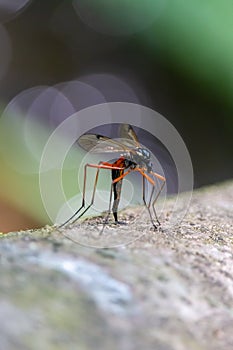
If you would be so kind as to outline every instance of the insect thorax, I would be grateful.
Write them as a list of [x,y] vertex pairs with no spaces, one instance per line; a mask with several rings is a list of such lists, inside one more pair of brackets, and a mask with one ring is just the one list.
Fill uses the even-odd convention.
[[139,167],[144,168],[144,167],[148,170],[146,171],[151,171],[152,167],[152,165],[150,159],[151,155],[149,151],[147,149],[141,148],[137,148],[132,150],[131,151],[124,154],[125,160],[125,166],[128,167],[134,168],[138,166]]

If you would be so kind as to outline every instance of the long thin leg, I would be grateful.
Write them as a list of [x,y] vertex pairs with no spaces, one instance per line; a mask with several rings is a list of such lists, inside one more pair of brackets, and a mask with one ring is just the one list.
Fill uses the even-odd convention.
[[[71,223],[74,223],[88,211],[93,204],[94,202],[96,192],[97,184],[99,176],[99,172],[101,168],[98,167],[96,173],[94,184],[93,190],[92,197],[90,204],[87,207],[78,217],[74,219]],[[86,187],[85,188],[84,186],[83,196],[83,200],[81,208],[83,208],[85,205],[85,195]],[[86,186],[86,179],[85,181],[85,186]],[[89,164],[86,165],[89,166]],[[78,214],[77,212],[76,214]],[[99,164],[100,166],[100,163]]]
[[111,211],[112,198],[113,188],[111,187],[113,187],[111,183],[110,195],[109,204],[108,212],[105,220],[105,225],[107,223],[110,215]]
[[[150,202],[151,204],[151,199],[153,195],[155,184],[154,180],[148,175],[140,168],[135,168],[133,169],[129,169],[128,171],[121,175],[117,178],[113,180],[113,184],[117,183],[120,181],[131,172],[133,171],[137,171],[142,175],[143,181],[143,201],[147,209],[152,223],[155,229],[156,228],[157,228],[153,220],[153,217],[150,208],[146,202],[145,195],[145,179],[146,179],[151,183],[153,187],[152,192],[150,198]],[[114,217],[117,222],[117,212],[115,208],[114,207],[115,213]]]
[[[150,172],[154,179],[154,183],[153,188],[151,192],[150,199],[148,205],[149,209],[152,206],[153,213],[159,226],[161,225],[156,212],[155,208],[155,204],[165,184],[166,179],[162,176],[154,172]],[[163,182],[153,202],[152,204],[152,200],[155,190],[156,186],[156,182],[159,180],[163,181]]]
[[[152,190],[151,191],[149,200],[147,205],[148,205],[149,210],[150,208],[150,213],[151,211],[152,198],[153,198],[156,187],[156,182],[155,180],[152,186]],[[153,213],[158,225],[160,226],[160,221],[159,221],[154,207],[152,207]],[[157,178],[154,179],[157,180]],[[154,226],[156,226],[155,224]]]
[[100,234],[101,236],[103,232],[105,227],[108,222],[109,217],[111,213],[111,206],[112,200],[113,186],[111,182],[110,197],[109,202],[109,206],[107,214],[104,221],[103,226],[101,230]]
[[[84,178],[83,189],[82,204],[81,206],[69,219],[59,226],[59,228],[63,227],[64,226],[69,222],[73,223],[79,219],[89,208],[93,205],[95,197],[97,184],[98,180],[99,174],[100,169],[116,169],[118,170],[123,168],[119,167],[113,167],[111,163],[103,162],[99,162],[99,164],[86,164],[84,168]],[[96,168],[97,168],[96,176],[95,179],[93,192],[91,202],[87,208],[78,216],[75,220],[71,221],[85,206],[85,197],[86,187],[87,171],[87,167]]]
[[[96,191],[97,183],[99,174],[99,170],[102,169],[121,170],[122,170],[121,166],[120,168],[112,165],[113,164],[105,162],[101,162],[97,165],[99,166],[91,164],[87,164],[87,166],[91,167],[98,168],[94,185],[94,188],[91,202],[89,206],[71,223],[73,223],[79,219],[84,213],[88,211],[92,205],[93,205]],[[111,196],[111,192],[110,194],[110,198],[112,198]]]
[[[113,180],[110,193],[110,198],[108,214],[106,218],[105,223],[106,223],[110,214],[111,209],[112,195],[112,190],[114,193],[114,185],[121,185],[122,179],[126,176],[133,171],[138,171],[142,175],[143,181],[143,200],[146,207],[149,213],[151,221],[154,227],[157,228],[157,227],[154,223],[151,211],[150,209],[152,203],[152,206],[153,212],[158,223],[160,225],[155,209],[155,205],[156,201],[162,190],[164,186],[166,181],[164,177],[156,173],[152,172],[151,173],[154,177],[159,179],[163,181],[163,183],[154,200],[153,203],[152,202],[152,198],[155,190],[155,182],[149,175],[145,173],[145,171],[140,168],[136,168],[134,169],[130,169]],[[84,176],[83,191],[82,204],[80,208],[66,221],[63,224],[59,226],[59,228],[64,226],[74,218],[85,206],[86,181],[87,179],[87,167],[97,168],[92,197],[91,202],[85,210],[74,220],[70,223],[74,223],[77,220],[87,212],[89,208],[93,205],[95,197],[97,185],[99,174],[100,169],[121,170],[125,170],[125,168],[112,165],[113,164],[105,162],[101,162],[98,164],[86,164],[84,170]],[[149,202],[147,205],[145,197],[145,178],[153,185],[152,190],[150,196]],[[117,221],[117,211],[119,202],[119,198],[114,198],[116,202],[113,207],[113,212],[116,223]],[[118,192],[121,192],[121,188],[120,188]]]
[[[144,203],[148,210],[151,220],[152,223],[155,228],[157,228],[157,227],[154,222],[151,211],[151,203],[152,205],[152,209],[158,225],[160,225],[160,223],[157,216],[155,208],[155,203],[161,192],[165,184],[166,179],[162,176],[161,175],[154,172],[150,172],[154,178],[163,181],[163,183],[156,196],[152,204],[152,199],[154,194],[155,188],[156,183],[155,182],[152,178],[141,169],[140,168],[136,168],[135,171],[139,171],[141,174],[143,178],[143,199]],[[145,196],[145,179],[147,179],[152,185],[152,189],[149,200],[148,204],[146,203]]]
[[[157,214],[155,208],[155,204],[157,200],[165,185],[166,181],[166,179],[164,178],[162,179],[163,181],[162,185],[161,185],[159,190],[152,204],[152,208],[155,216],[158,222],[159,222],[158,217],[157,219]],[[156,175],[152,173],[152,175],[156,176]]]
[[130,169],[126,172],[124,174],[122,169],[120,172],[122,174],[117,177],[118,174],[117,173],[113,173],[112,176],[113,180],[112,181],[112,190],[114,194],[114,200],[112,210],[115,221],[115,223],[120,223],[118,220],[118,208],[120,200],[121,194],[122,182],[123,178],[129,174],[134,169]]
[[[82,204],[80,208],[66,221],[61,225],[60,224],[59,228],[64,226],[74,218],[85,206],[85,198],[86,186],[87,170],[88,164],[86,164],[84,168],[84,178],[83,189]],[[94,202],[95,190],[95,188],[97,184],[99,172],[100,169],[98,167],[96,174],[92,199],[91,203]],[[86,209],[81,215],[82,215],[88,210],[91,205],[89,205]],[[76,221],[80,216],[77,217],[72,223]]]
[[118,208],[120,200],[121,195],[122,181],[123,180],[119,180],[119,181],[113,184],[114,201],[113,204],[112,210],[114,218],[116,223],[118,223]]
[[[165,184],[166,179],[162,176],[154,172],[150,172],[154,178],[163,181],[163,183],[156,196],[152,204],[152,199],[154,194],[155,188],[156,183],[155,182],[148,174],[146,174],[144,170],[140,168],[133,168],[135,169],[130,169],[126,172],[118,177],[112,181],[112,185],[120,181],[131,172],[133,171],[137,171],[142,175],[143,181],[143,201],[147,209],[152,223],[155,229],[157,229],[157,226],[155,225],[151,211],[151,204],[152,206],[152,210],[158,224],[159,226],[160,224],[155,209],[155,203],[161,192]],[[147,204],[145,196],[145,180],[147,180],[152,185],[152,189],[149,200],[148,204]]]
[[[74,218],[85,206],[85,195],[86,185],[87,169],[88,164],[86,164],[84,168],[84,176],[83,189],[82,204],[78,210],[67,220],[62,224],[58,227],[60,228],[64,226]],[[97,171],[98,172],[99,168]],[[97,178],[97,173],[96,176]]]
[[142,174],[143,188],[143,200],[144,204],[146,207],[148,211],[151,221],[152,224],[155,229],[157,229],[157,227],[154,222],[152,214],[150,209],[151,199],[153,195],[155,186],[154,182],[152,185],[153,186],[150,197],[149,202],[148,204],[147,204],[145,196],[145,181],[146,177],[144,176],[145,174],[144,172],[140,173]]

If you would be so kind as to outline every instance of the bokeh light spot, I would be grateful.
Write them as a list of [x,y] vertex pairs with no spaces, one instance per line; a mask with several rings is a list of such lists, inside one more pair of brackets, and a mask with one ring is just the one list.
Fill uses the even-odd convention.
[[32,0],[0,0],[0,22],[6,21],[14,17],[26,7],[31,1]]
[[145,1],[137,0],[120,0],[116,1],[108,0],[74,0],[73,5],[77,13],[83,21],[86,24],[96,31],[109,35],[118,36],[131,35],[146,29],[157,19],[166,4],[166,0],[143,0]]

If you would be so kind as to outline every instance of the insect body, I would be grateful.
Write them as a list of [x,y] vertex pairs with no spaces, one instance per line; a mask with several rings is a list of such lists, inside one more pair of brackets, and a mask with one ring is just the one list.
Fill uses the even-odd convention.
[[[109,210],[109,214],[111,210],[112,194],[114,195],[112,210],[115,221],[115,223],[119,223],[118,218],[118,209],[121,193],[122,179],[132,172],[137,172],[141,174],[142,178],[142,193],[143,201],[149,213],[151,221],[155,229],[160,224],[155,209],[155,203],[165,184],[166,179],[161,175],[154,172],[151,160],[151,155],[149,151],[141,146],[133,129],[129,124],[121,124],[120,131],[121,140],[120,141],[100,135],[92,134],[83,134],[78,140],[78,144],[85,150],[94,153],[110,153],[114,152],[121,153],[121,155],[115,162],[111,163],[102,161],[97,164],[86,164],[84,168],[84,179],[82,204],[80,208],[64,223],[60,226],[65,226],[68,222],[73,222],[77,220],[93,205],[97,186],[100,169],[109,169],[112,173],[112,188],[110,193]],[[96,172],[92,197],[90,204],[86,207],[85,199],[87,172],[87,168],[97,168]],[[152,185],[152,189],[149,197],[149,201],[147,203],[145,196],[145,184],[147,180]],[[157,179],[160,181],[160,184],[155,195]]]

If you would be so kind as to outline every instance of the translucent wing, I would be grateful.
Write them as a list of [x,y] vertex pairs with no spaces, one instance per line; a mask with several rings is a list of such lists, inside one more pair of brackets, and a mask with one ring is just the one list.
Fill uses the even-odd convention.
[[78,140],[78,144],[85,150],[89,152],[90,151],[93,153],[104,153],[123,152],[128,151],[128,147],[122,143],[118,141],[101,135],[91,134],[83,134]]
[[[140,147],[140,143],[139,142],[136,134],[131,125],[127,124],[121,124],[120,127],[119,131],[120,137],[126,140],[124,143],[127,144],[129,143],[134,145],[134,149],[136,147]],[[131,147],[133,147],[132,145]]]

